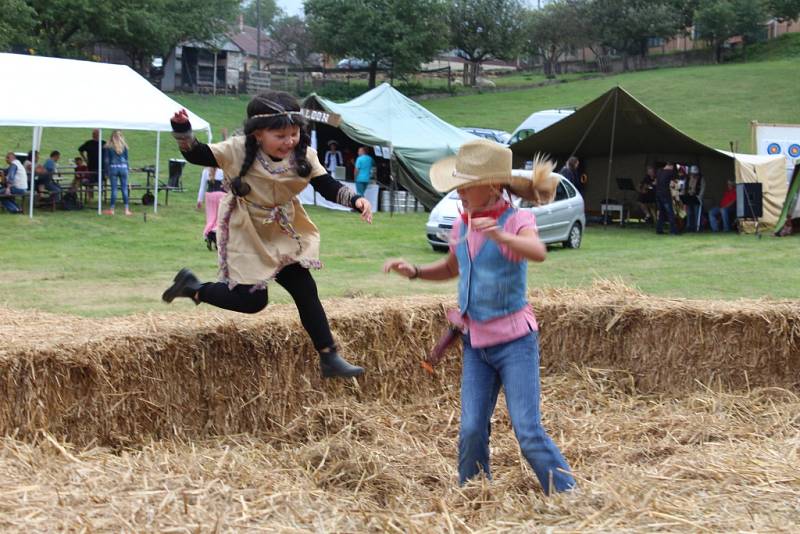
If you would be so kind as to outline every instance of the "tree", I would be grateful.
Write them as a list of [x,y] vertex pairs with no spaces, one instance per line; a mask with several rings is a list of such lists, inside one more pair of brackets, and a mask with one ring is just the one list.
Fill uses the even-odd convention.
[[210,42],[225,32],[235,15],[239,5],[238,0],[206,0],[199,2],[192,0],[27,0],[27,4],[33,9],[32,39],[43,54],[58,57],[80,57],[86,55],[88,49],[95,44],[106,44],[116,46],[127,53],[134,68],[143,68],[150,55],[163,55],[180,43],[187,40]]
[[105,2],[89,0],[26,0],[26,4],[33,10],[32,18],[31,39],[33,46],[44,55],[59,57],[82,57],[86,48],[97,41],[94,32],[102,20],[102,14],[109,2]]
[[283,11],[278,7],[275,0],[248,0],[242,3],[241,10],[244,19],[244,23],[253,27],[258,27],[257,8],[260,8],[261,27],[264,29],[271,29],[274,23],[284,15]]
[[669,0],[669,3],[678,15],[681,29],[684,30],[693,26],[693,20],[696,9],[697,10],[700,0]]
[[[125,51],[131,60],[131,66],[143,71],[149,62],[149,58],[154,55],[166,55],[176,46],[185,41],[207,42],[211,47],[228,29],[236,14],[238,7],[238,0],[205,0],[199,3],[188,0],[113,0],[113,15],[103,16],[95,35],[99,41],[116,46]],[[145,10],[142,4],[146,4]]]
[[[550,76],[557,70],[558,60],[562,55],[575,48],[589,44],[584,38],[583,33],[574,31],[571,21],[575,21],[579,15],[577,4],[561,0],[547,4],[543,9],[530,10],[527,14],[523,41],[525,51],[533,55],[538,55],[542,57],[544,74]],[[571,31],[565,31],[564,27],[569,27]]]
[[720,63],[724,42],[736,33],[736,17],[731,0],[701,0],[694,17],[695,24],[698,35],[709,42],[714,49],[716,62]]
[[[279,57],[292,57],[303,70],[308,66],[315,51],[310,30],[305,20],[298,16],[286,16],[278,19],[274,24],[273,30],[271,35],[277,46],[275,52]],[[298,82],[301,90],[305,85],[305,72],[300,70]]]
[[503,59],[513,59],[523,47],[523,38],[525,19],[523,6],[519,0],[455,0],[450,2],[447,18],[451,36],[451,43],[468,63],[464,65],[464,85],[475,85],[480,65],[485,61],[492,58]]
[[766,8],[769,14],[777,19],[781,22],[790,21],[788,22],[795,21],[800,17],[800,0],[765,0]]
[[761,0],[732,0],[732,4],[735,16],[735,21],[733,29],[734,33],[742,37],[742,48],[746,59],[746,46],[758,40],[762,33],[767,16],[764,5]]
[[305,0],[304,5],[307,22],[312,35],[315,48],[319,51],[338,57],[353,57],[369,62],[369,87],[374,88],[379,63],[384,62],[391,64],[392,71],[399,74],[416,70],[421,62],[428,61],[446,45],[446,27],[444,23],[444,5],[442,0]]
[[14,45],[23,46],[30,44],[30,34],[34,24],[33,19],[34,11],[22,0],[0,0],[0,13],[4,14],[0,20],[0,50],[5,51]]
[[583,27],[589,32],[591,41],[605,53],[610,49],[615,50],[623,55],[623,69],[628,70],[628,57],[632,55],[646,56],[648,48],[648,39],[653,38],[669,39],[683,29],[681,12],[671,0],[591,0],[586,2],[583,11],[584,23]]

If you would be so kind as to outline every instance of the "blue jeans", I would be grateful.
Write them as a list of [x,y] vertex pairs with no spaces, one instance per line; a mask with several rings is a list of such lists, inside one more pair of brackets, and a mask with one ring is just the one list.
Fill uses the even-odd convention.
[[357,194],[363,196],[369,184],[369,182],[361,182],[357,181],[356,184],[356,188]]
[[127,182],[128,178],[128,171],[126,167],[119,167],[111,166],[109,173],[109,178],[111,185],[111,191],[110,206],[112,210],[115,206],[118,185],[116,180],[119,179],[123,201],[126,209],[129,207],[128,190],[128,186]]
[[546,494],[550,493],[551,479],[556,491],[565,491],[575,486],[568,464],[541,424],[538,332],[531,332],[521,338],[505,343],[481,349],[471,348],[468,334],[463,336],[464,346],[461,392],[461,428],[459,438],[459,480],[461,484],[483,472],[490,478],[489,455],[489,426],[501,384],[504,388],[511,423],[523,454],[536,474]]
[[726,208],[714,207],[709,213],[709,221],[712,231],[716,232],[720,231],[719,223],[716,216],[720,216],[722,221],[722,227],[723,231],[727,232],[731,229],[730,224],[735,217],[736,211],[736,204],[732,204]]
[[702,211],[702,206],[699,202],[698,204],[689,204],[686,208],[687,212],[686,231],[693,232],[699,232],[700,228],[700,219]]
[[45,189],[50,192],[55,201],[58,202],[61,200],[62,189],[58,184],[53,181],[51,181],[44,185]]
[[663,233],[663,225],[668,219],[670,227],[670,233],[677,234],[677,230],[676,221],[671,199],[657,196],[657,201],[658,217],[656,227],[656,233]]
[[[2,203],[7,212],[12,213],[19,213],[23,211],[16,203],[13,199],[2,199]],[[10,187],[10,194],[15,195],[23,195],[27,193],[26,189],[22,189],[14,187]]]

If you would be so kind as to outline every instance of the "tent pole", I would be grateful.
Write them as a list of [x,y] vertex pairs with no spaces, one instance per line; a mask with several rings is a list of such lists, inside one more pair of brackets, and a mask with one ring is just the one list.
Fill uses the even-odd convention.
[[395,208],[396,188],[396,162],[395,162],[393,150],[390,153],[390,217],[393,217],[394,212]]
[[[589,134],[611,98],[610,94],[601,108],[593,119],[589,126],[585,131],[583,135],[576,146],[573,150],[569,157],[573,157],[577,152],[582,145],[588,135]],[[615,107],[616,105],[616,97],[617,93],[616,90],[614,94],[615,100]]]
[[35,191],[35,164],[37,135],[39,127],[36,125],[33,129],[32,139],[31,162],[31,170],[29,178],[29,218],[33,218],[34,197]]
[[[611,140],[610,145],[606,186],[605,204],[608,205],[610,186],[610,181],[612,169],[615,135],[615,130],[617,115],[617,108],[618,92],[615,91],[614,98],[614,108],[612,118]],[[606,211],[604,218],[604,227],[607,227],[608,221],[608,208]],[[624,220],[624,204],[620,215],[622,223]]]
[[102,140],[102,128],[98,129],[98,133],[99,131],[98,140],[98,177],[97,175],[98,182],[98,215],[102,215],[102,199],[103,195],[102,190],[102,177],[103,163]]
[[156,144],[156,155],[155,168],[154,189],[155,193],[154,198],[154,214],[157,213],[158,207],[158,189],[159,185],[160,151],[160,131],[157,131]]

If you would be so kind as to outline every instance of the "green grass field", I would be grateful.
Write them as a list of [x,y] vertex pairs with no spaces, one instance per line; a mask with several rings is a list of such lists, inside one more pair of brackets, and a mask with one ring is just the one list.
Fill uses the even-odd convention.
[[[200,237],[204,215],[193,208],[200,169],[188,165],[184,177],[190,192],[170,195],[170,206],[162,206],[157,217],[148,208],[146,223],[141,205],[134,205],[135,216],[98,217],[91,208],[78,212],[37,213],[33,220],[0,212],[4,229],[2,295],[0,302],[9,306],[94,316],[106,316],[167,309],[158,298],[178,268],[189,265],[206,279],[215,275],[216,255],[207,251]],[[713,146],[726,147],[728,140],[738,140],[743,150],[749,148],[749,121],[800,123],[800,102],[797,98],[800,76],[792,60],[641,72],[520,91],[425,101],[426,107],[455,124],[512,129],[533,110],[585,103],[618,83],[679,128]],[[568,251],[555,246],[544,264],[531,266],[530,286],[587,286],[595,279],[618,278],[651,294],[705,298],[796,298],[800,291],[798,240],[729,235],[706,235],[657,238],[650,230],[589,227],[582,250]],[[383,258],[402,255],[416,262],[432,261],[442,256],[431,251],[424,240],[425,214],[377,215],[373,226],[362,225],[352,214],[310,209],[323,235],[322,258],[327,267],[316,275],[323,297],[366,295],[394,295],[427,292],[454,293],[454,284],[413,283],[380,273]],[[210,121],[216,135],[223,126],[235,130],[242,120],[246,98],[179,95],[176,99]],[[90,136],[88,130],[46,129],[43,138],[43,153],[57,147],[68,160],[75,148]],[[133,166],[151,164],[155,150],[155,133],[128,132]],[[0,128],[0,149],[29,151],[31,131],[23,128]],[[162,169],[170,157],[180,156],[170,135],[162,135]],[[289,299],[280,288],[271,292],[273,302]],[[185,301],[172,307],[192,306]]]
[[713,147],[728,149],[730,141],[739,142],[739,151],[750,152],[750,120],[768,123],[800,123],[800,101],[797,97],[800,86],[800,73],[795,59],[764,62],[664,69],[623,74],[594,79],[577,81],[529,90],[438,99],[424,102],[425,107],[455,125],[488,127],[512,131],[532,112],[549,108],[584,105],[614,86],[621,86],[675,127]]
[[[107,316],[170,309],[158,299],[178,268],[188,265],[206,280],[216,276],[216,254],[208,251],[202,241],[203,214],[193,209],[192,193],[183,193],[155,216],[148,212],[146,222],[141,207],[135,206],[135,216],[100,217],[88,210],[73,212],[39,213],[32,221],[24,216],[1,215],[4,226],[2,304],[13,307],[92,316]],[[530,287],[589,286],[595,279],[619,279],[648,293],[678,297],[731,299],[742,297],[797,298],[800,288],[797,239],[730,235],[657,236],[648,229],[589,226],[582,249],[575,251],[553,246],[545,263],[530,266]],[[353,214],[310,207],[310,215],[321,229],[323,269],[315,274],[323,297],[386,296],[420,293],[455,294],[455,283],[412,282],[380,272],[384,258],[401,256],[418,263],[434,261],[443,256],[430,250],[424,239],[425,214],[377,214],[373,225],[365,225]],[[270,295],[273,302],[288,302],[288,295],[276,284]],[[193,305],[181,298],[171,309],[189,308]]]

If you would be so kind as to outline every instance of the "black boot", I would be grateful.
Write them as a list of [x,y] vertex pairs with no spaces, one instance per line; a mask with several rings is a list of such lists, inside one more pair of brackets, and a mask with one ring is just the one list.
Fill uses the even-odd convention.
[[175,277],[173,283],[162,295],[162,300],[168,303],[172,302],[177,297],[186,297],[192,299],[197,304],[201,303],[196,297],[197,293],[203,285],[188,268],[182,268]]
[[214,250],[218,249],[217,248],[216,233],[215,231],[211,231],[207,234],[206,238],[206,242],[208,250],[212,250],[212,245]]
[[354,377],[363,374],[364,368],[352,365],[339,355],[335,348],[325,352],[320,352],[320,367],[323,378],[340,377]]

